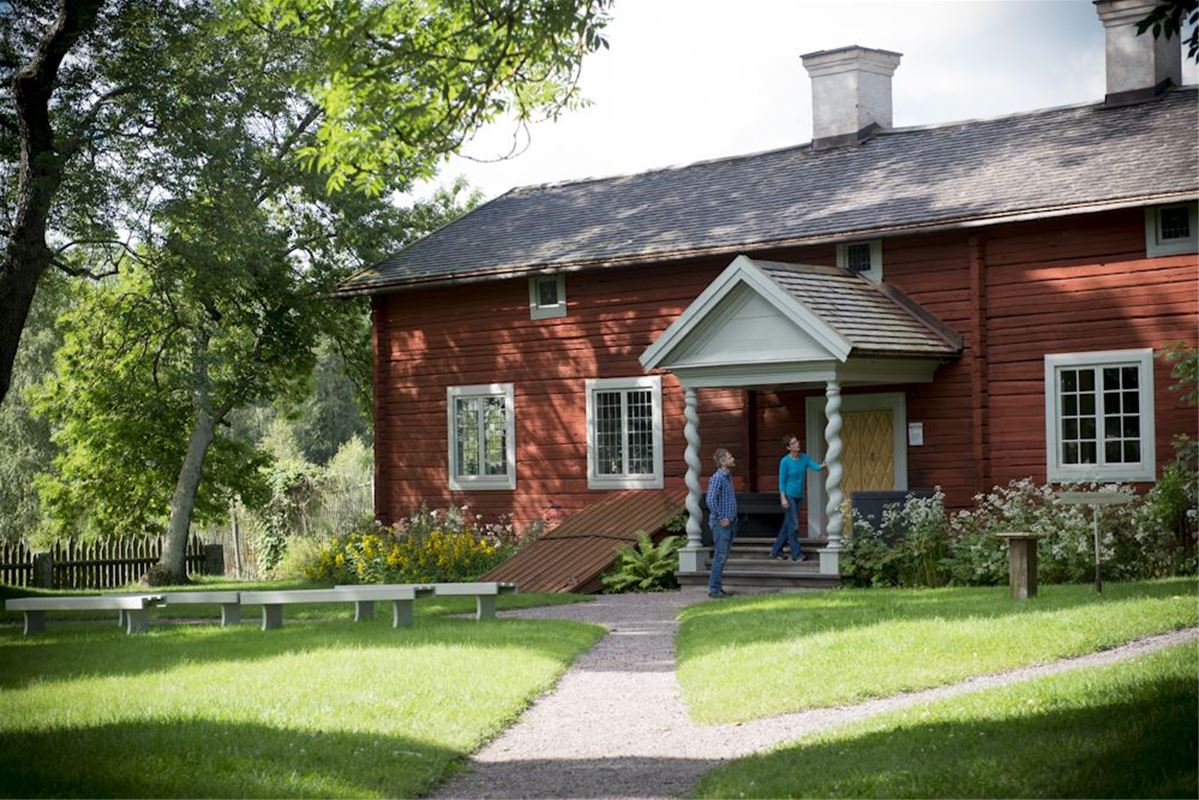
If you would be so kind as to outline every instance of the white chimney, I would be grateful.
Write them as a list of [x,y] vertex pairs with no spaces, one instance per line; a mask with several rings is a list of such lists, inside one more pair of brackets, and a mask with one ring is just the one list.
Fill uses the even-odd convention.
[[813,147],[820,148],[854,144],[866,139],[878,128],[887,129],[892,126],[891,79],[903,54],[853,45],[848,47],[810,53],[800,56],[812,82],[813,130]]
[[1151,29],[1138,36],[1136,23],[1150,14],[1157,4],[1157,0],[1095,0],[1096,10],[1105,28],[1106,48],[1106,105],[1123,105],[1148,99],[1159,94],[1171,85],[1181,85],[1181,45],[1177,34],[1168,39],[1163,36],[1154,38]]

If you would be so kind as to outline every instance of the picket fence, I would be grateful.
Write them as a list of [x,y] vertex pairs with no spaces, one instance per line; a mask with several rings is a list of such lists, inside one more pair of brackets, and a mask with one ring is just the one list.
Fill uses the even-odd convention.
[[[138,580],[161,556],[163,541],[159,538],[150,539],[85,542],[69,540],[56,543],[47,551],[35,552],[23,542],[0,545],[0,583],[12,586],[33,586],[39,583],[35,573],[35,556],[49,559],[53,588],[68,589],[104,589],[117,588]],[[185,568],[189,576],[207,573],[207,560],[204,542],[197,535],[188,539],[185,551]]]

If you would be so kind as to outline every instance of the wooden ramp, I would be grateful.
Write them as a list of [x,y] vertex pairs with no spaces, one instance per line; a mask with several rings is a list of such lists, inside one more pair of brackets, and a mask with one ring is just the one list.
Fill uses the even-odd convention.
[[686,489],[656,491],[632,490],[608,494],[601,500],[583,509],[497,567],[480,577],[480,581],[503,581],[516,583],[522,591],[577,592],[597,592],[601,587],[600,576],[612,566],[617,547],[636,541],[636,531],[646,531],[656,540],[663,537],[665,524],[682,508]]

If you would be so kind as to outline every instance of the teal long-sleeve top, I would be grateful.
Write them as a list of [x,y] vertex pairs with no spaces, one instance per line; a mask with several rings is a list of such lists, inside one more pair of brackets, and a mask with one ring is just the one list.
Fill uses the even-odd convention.
[[808,454],[801,452],[797,458],[792,458],[790,454],[784,455],[780,462],[779,471],[779,493],[791,497],[802,498],[804,494],[806,470],[818,471],[821,469],[820,464],[812,459]]

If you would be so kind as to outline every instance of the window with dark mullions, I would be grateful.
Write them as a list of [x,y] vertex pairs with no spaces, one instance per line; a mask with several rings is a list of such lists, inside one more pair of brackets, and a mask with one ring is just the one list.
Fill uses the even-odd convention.
[[1133,480],[1155,480],[1152,350],[1143,350],[1046,355],[1048,476],[1051,481]]
[[845,252],[846,267],[849,271],[856,272],[869,272],[872,266],[871,247],[869,243],[858,243],[845,246]]
[[1185,206],[1173,206],[1160,209],[1158,214],[1159,232],[1159,240],[1164,241],[1190,238],[1191,234],[1190,217],[1189,209]]

